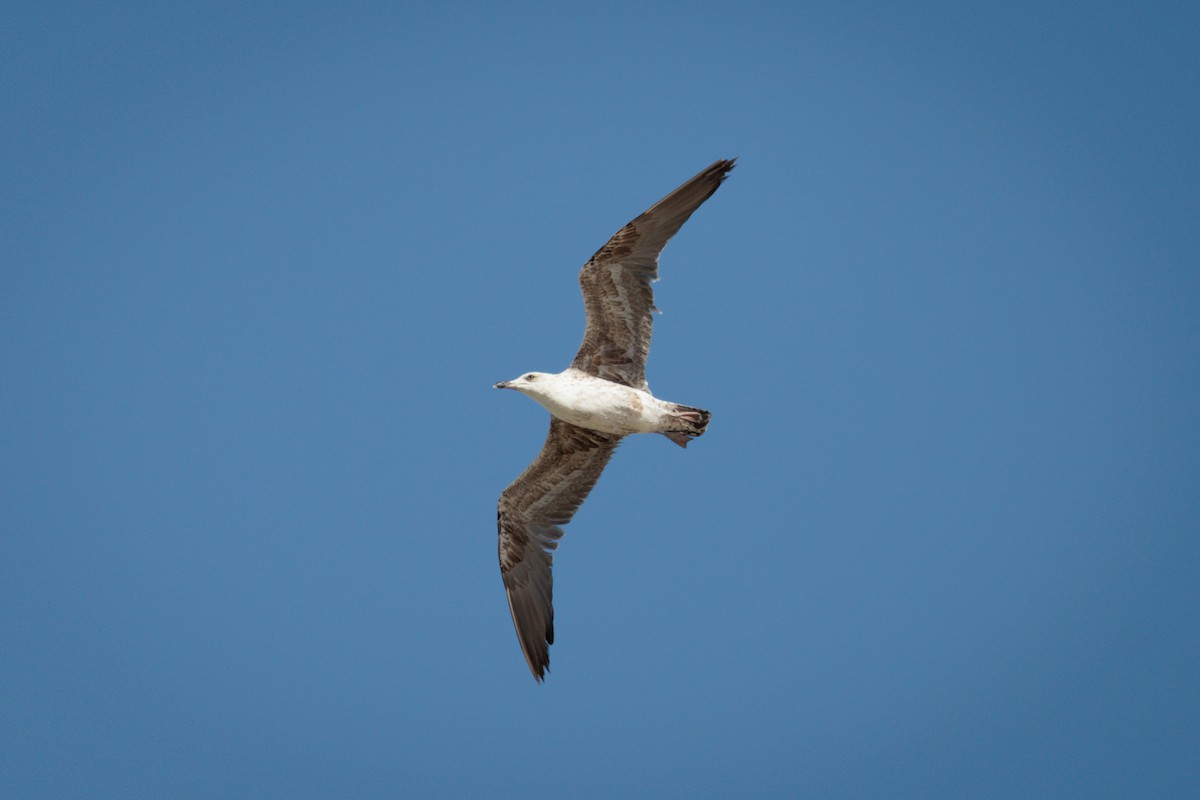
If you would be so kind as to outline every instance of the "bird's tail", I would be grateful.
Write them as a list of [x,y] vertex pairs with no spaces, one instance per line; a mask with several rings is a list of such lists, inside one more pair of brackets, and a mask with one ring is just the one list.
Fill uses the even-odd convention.
[[710,419],[710,412],[700,409],[677,404],[672,407],[672,412],[669,417],[669,429],[663,432],[669,439],[681,447],[685,448],[690,440],[704,434]]

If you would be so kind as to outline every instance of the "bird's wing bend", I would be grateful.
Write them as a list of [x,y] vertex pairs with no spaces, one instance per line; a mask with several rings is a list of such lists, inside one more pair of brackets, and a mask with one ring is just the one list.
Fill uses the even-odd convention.
[[500,496],[498,507],[498,550],[501,572],[516,632],[529,667],[539,682],[549,664],[548,650],[554,639],[553,624],[551,554],[563,532],[561,526],[569,522],[595,484],[622,437],[582,428],[552,417],[547,439],[538,457]]
[[583,267],[579,278],[584,299],[587,320],[583,342],[571,366],[592,375],[639,389],[646,389],[645,366],[651,339],[654,306],[651,283],[658,279],[658,257],[665,245],[700,205],[714,193],[734,164],[734,160],[720,160],[708,167],[619,230]]

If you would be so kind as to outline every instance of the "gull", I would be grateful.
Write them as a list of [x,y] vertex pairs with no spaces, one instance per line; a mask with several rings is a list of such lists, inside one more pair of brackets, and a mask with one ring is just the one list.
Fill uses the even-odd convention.
[[619,230],[583,267],[579,276],[587,318],[583,342],[568,369],[558,373],[529,372],[512,380],[496,383],[494,388],[515,390],[537,401],[552,414],[548,436],[536,460],[500,495],[498,506],[498,551],[501,573],[518,640],[533,677],[541,683],[549,666],[549,647],[554,641],[552,594],[552,553],[567,524],[587,497],[624,435],[659,432],[681,447],[705,432],[710,416],[708,411],[654,398],[645,379],[645,366],[650,344],[654,308],[651,283],[658,280],[658,258],[666,243],[716,190],[734,165],[733,160],[718,160]]

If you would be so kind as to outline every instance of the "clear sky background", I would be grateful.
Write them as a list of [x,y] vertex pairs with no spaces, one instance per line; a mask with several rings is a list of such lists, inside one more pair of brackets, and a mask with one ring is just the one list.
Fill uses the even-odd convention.
[[[166,4],[10,2],[0,12],[0,775],[5,798],[661,797],[1190,798],[1200,794],[1200,263],[1200,13],[1194,3]],[[496,563],[495,498],[542,446],[548,416],[530,400],[490,386],[525,371],[565,368],[583,333],[577,269],[619,227],[714,159],[735,156],[739,167],[664,252],[649,378],[658,395],[713,410],[709,432],[684,452],[660,436],[628,440],[563,539],[556,561],[557,640],[546,685],[531,680],[513,632]]]

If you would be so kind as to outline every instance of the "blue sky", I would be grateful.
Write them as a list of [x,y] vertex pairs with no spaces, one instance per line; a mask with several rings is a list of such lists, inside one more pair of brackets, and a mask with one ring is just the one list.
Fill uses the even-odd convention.
[[[0,770],[9,798],[644,797],[1195,797],[1198,790],[1200,359],[1200,15],[1190,3],[703,3],[570,5],[556,4],[7,4],[0,16]],[[535,403],[490,386],[527,370],[558,371],[570,361],[583,330],[577,269],[616,229],[705,165],[735,155],[740,166],[664,252],[650,380],[658,395],[713,410],[709,432],[684,452],[659,436],[628,440],[569,530],[556,559],[557,640],[546,685],[531,680],[511,627],[496,563],[495,498],[539,450],[548,419]]]

